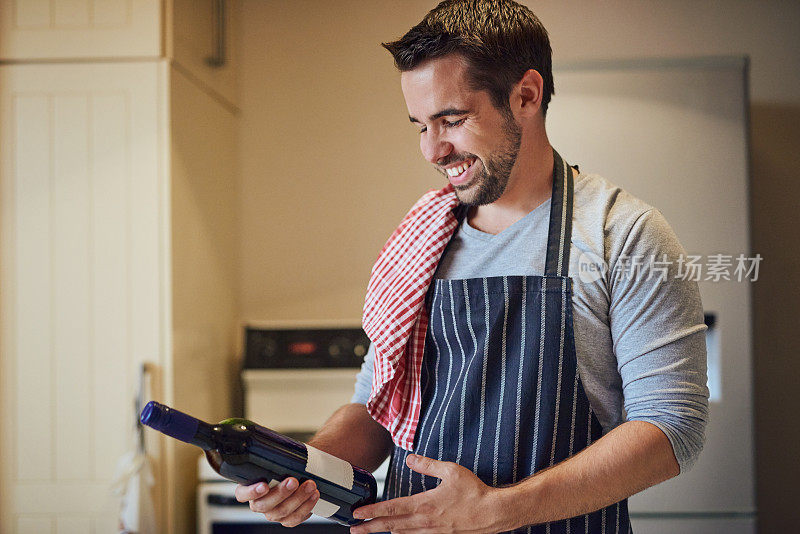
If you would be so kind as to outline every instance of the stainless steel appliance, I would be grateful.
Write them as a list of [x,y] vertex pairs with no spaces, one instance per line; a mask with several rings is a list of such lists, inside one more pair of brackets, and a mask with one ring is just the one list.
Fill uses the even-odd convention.
[[553,69],[560,88],[548,111],[548,137],[568,159],[572,157],[583,169],[599,173],[660,210],[678,235],[687,253],[685,259],[703,268],[696,275],[705,309],[716,314],[707,335],[710,402],[705,447],[692,470],[634,496],[629,503],[633,531],[639,534],[705,534],[710,533],[751,534],[756,532],[755,464],[753,410],[751,282],[757,277],[758,251],[750,250],[748,212],[748,84],[749,61],[740,57],[662,58],[561,63]]
[[[251,323],[245,330],[244,364],[242,374],[244,397],[245,417],[301,441],[308,440],[338,407],[349,402],[353,389],[355,377],[368,347],[369,341],[360,327],[338,327],[277,326]],[[211,469],[202,456],[199,461],[198,514],[197,534],[260,534],[285,531],[297,534],[348,532],[346,528],[316,515],[298,527],[288,529],[267,520],[260,514],[253,513],[247,504],[238,503],[234,497],[235,484],[221,477]],[[381,495],[387,465],[387,461],[375,474]]]

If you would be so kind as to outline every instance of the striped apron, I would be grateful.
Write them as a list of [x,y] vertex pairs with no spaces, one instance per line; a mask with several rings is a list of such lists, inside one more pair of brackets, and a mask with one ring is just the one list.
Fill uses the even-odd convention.
[[[425,299],[429,314],[422,373],[422,406],[413,453],[459,464],[472,470],[486,484],[494,487],[514,483],[576,454],[602,436],[602,428],[592,410],[578,375],[572,320],[572,281],[568,276],[572,212],[573,180],[567,163],[554,151],[555,160],[545,276],[510,276],[433,281]],[[520,528],[513,532],[542,533],[627,533],[630,529],[626,499],[596,512],[564,520]],[[438,479],[411,471],[406,464],[407,450],[394,446],[383,496],[384,500],[413,494],[437,487]]]

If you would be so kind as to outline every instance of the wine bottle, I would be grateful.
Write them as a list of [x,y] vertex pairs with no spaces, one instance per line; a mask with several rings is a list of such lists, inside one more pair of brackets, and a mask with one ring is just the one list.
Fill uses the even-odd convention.
[[342,524],[351,526],[363,522],[352,515],[354,509],[375,502],[377,491],[376,481],[371,473],[338,458],[245,419],[227,419],[214,426],[157,402],[151,401],[144,407],[140,417],[142,423],[169,436],[204,449],[208,462],[221,476],[244,485],[265,482],[272,488],[288,477],[295,477],[300,484],[309,479],[314,481],[321,495],[312,512]]

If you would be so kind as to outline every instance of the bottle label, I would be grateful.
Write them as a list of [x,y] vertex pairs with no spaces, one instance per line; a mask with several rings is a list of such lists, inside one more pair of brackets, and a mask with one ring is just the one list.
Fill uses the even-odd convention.
[[306,471],[311,474],[330,481],[347,489],[352,491],[354,482],[354,472],[350,463],[306,444],[307,452],[307,458]]
[[328,518],[338,511],[340,507],[336,505],[326,501],[321,498],[317,501],[314,507],[311,511],[312,513],[321,517]]

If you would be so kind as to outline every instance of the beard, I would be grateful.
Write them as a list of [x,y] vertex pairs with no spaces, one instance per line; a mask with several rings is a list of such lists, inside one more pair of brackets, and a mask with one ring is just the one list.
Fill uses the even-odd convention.
[[502,144],[497,151],[487,156],[485,161],[480,159],[473,155],[459,155],[452,158],[452,162],[475,157],[474,165],[480,160],[481,168],[475,170],[475,175],[471,183],[454,187],[456,195],[460,202],[468,206],[477,206],[490,204],[499,199],[506,190],[511,173],[520,149],[521,139],[521,129],[511,117],[507,117],[504,127],[506,134]]

